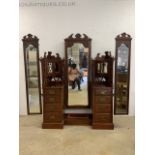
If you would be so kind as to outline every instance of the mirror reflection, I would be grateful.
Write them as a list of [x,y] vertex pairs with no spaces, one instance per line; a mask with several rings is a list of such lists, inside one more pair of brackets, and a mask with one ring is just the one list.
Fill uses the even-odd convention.
[[83,44],[79,43],[74,43],[72,47],[67,48],[68,67],[68,105],[71,106],[87,106],[88,104],[88,63],[89,53],[89,49],[84,47]]
[[26,65],[27,71],[27,79],[26,77],[28,88],[28,96],[29,112],[32,113],[39,113],[40,111],[40,106],[39,95],[39,91],[38,74],[37,57],[37,52],[36,47],[35,49],[33,45],[29,45],[26,49],[26,63],[27,67]]
[[128,55],[129,51],[128,47],[124,44],[120,44],[122,45],[118,48],[118,52],[117,65],[117,72],[119,72],[123,73],[128,72]]
[[119,48],[118,46],[117,60],[116,73],[117,82],[116,83],[116,113],[125,114],[127,112],[128,100],[128,63],[129,49],[125,44],[121,44]]

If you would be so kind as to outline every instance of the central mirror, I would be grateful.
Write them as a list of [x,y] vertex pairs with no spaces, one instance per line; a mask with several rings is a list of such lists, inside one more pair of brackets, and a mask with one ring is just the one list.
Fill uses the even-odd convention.
[[90,94],[89,96],[90,87],[89,82],[90,84],[90,74],[89,70],[90,62],[90,54],[91,48],[90,43],[91,39],[86,36],[88,35],[83,34],[83,36],[79,34],[76,34],[74,37],[73,34],[68,37],[68,38],[65,39],[65,53],[66,59],[65,57],[66,63],[66,67],[67,65],[66,72],[67,73],[66,78],[65,90],[66,96],[65,94],[66,100],[65,99],[66,105],[65,103],[66,107],[77,108],[83,107],[82,108],[90,106],[89,99]]
[[89,49],[84,47],[84,45],[80,43],[74,43],[72,47],[68,47],[67,50],[68,68],[68,105],[70,106],[74,106],[78,105],[83,106],[87,106],[88,104],[88,61]]

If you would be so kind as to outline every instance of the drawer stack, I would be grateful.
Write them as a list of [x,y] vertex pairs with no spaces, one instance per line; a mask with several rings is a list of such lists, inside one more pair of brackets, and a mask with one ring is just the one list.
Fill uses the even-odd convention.
[[62,86],[55,86],[48,88],[44,88],[43,91],[43,121],[42,128],[63,128],[63,101],[64,101],[63,97],[64,91],[64,87]]
[[113,129],[113,118],[112,101],[112,88],[110,87],[104,87],[98,86],[94,86],[93,89],[93,124],[92,124],[94,129]]

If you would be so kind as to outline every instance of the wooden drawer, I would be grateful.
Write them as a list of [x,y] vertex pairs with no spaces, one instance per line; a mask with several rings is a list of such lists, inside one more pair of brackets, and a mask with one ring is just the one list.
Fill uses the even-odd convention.
[[44,95],[44,101],[45,105],[46,103],[50,104],[53,103],[51,104],[57,103],[61,103],[61,99],[62,101],[61,96],[55,96],[51,95],[50,97],[50,95],[46,95],[45,97]]
[[95,105],[98,104],[112,104],[112,96],[95,96]]
[[112,93],[112,88],[110,87],[108,88],[95,88],[95,95],[111,95]]
[[47,88],[45,89],[44,90],[44,94],[55,95],[59,95],[60,97],[61,91],[63,89],[59,88],[53,89],[51,88]]
[[96,113],[95,115],[94,113],[93,120],[95,122],[99,122],[102,123],[100,122],[105,123],[111,123],[112,121],[112,116],[111,115],[113,114],[102,114]]
[[61,122],[63,117],[62,113],[47,113],[45,114],[44,115],[44,122],[46,122],[50,123],[48,122],[52,123],[53,121],[53,123],[56,122]]
[[62,107],[61,104],[57,103],[55,104],[45,104],[44,107],[44,112],[52,112],[57,111],[55,112],[59,111],[62,111]]
[[110,104],[96,104],[95,107],[95,112],[98,113],[111,113],[112,111],[112,105]]

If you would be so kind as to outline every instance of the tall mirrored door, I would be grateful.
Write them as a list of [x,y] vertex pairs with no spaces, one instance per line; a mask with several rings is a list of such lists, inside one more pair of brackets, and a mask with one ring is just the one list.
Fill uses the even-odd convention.
[[42,113],[41,100],[41,94],[40,83],[39,66],[39,59],[38,42],[38,38],[29,34],[23,38],[24,55],[25,67],[25,76],[26,84],[27,102],[27,110],[28,114],[38,114]]
[[117,36],[116,39],[116,55],[115,72],[115,96],[114,109],[114,113],[117,114],[128,114],[129,104],[129,90],[130,72],[130,56],[131,42],[131,38],[129,34],[124,33],[122,34]]

